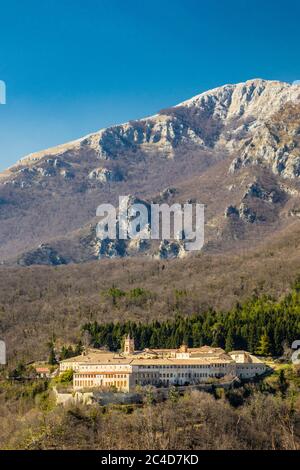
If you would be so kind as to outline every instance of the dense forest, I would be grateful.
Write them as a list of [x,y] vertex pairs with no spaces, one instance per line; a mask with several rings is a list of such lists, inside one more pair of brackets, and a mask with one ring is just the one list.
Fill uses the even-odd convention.
[[[155,321],[161,323],[175,320],[179,315],[185,318],[197,315],[204,316],[211,310],[225,313],[235,309],[237,302],[243,305],[247,300],[267,295],[279,301],[290,291],[291,287],[300,271],[299,231],[266,246],[262,246],[248,252],[234,252],[229,255],[203,253],[199,255],[172,261],[119,259],[57,267],[38,266],[27,268],[14,268],[0,267],[0,338],[6,341],[9,361],[15,364],[19,361],[46,360],[49,354],[48,343],[52,337],[57,337],[56,347],[60,349],[64,345],[75,345],[80,339],[82,325],[88,322],[103,324],[110,322],[123,324],[129,320],[136,323],[149,324]],[[114,289],[120,290],[121,296],[112,295],[108,292]],[[141,293],[141,288],[147,292]]]
[[[115,351],[121,348],[124,335],[130,333],[135,339],[137,349],[150,348],[178,348],[183,342],[190,347],[197,347],[205,344],[222,347],[227,351],[235,349],[244,349],[257,354],[279,356],[283,354],[285,345],[290,346],[294,340],[300,338],[300,282],[297,281],[291,292],[278,302],[268,296],[254,297],[242,304],[238,304],[228,312],[210,310],[186,317],[177,314],[173,320],[157,321],[146,323],[128,321],[123,323],[117,322],[104,323],[90,322],[83,325],[82,329],[90,344],[96,347],[105,347]],[[126,292],[116,288],[111,288],[105,293],[112,298],[112,303],[116,306],[125,296],[139,300],[144,299],[151,294],[141,288]],[[182,302],[187,294],[183,291],[176,291],[178,301]]]

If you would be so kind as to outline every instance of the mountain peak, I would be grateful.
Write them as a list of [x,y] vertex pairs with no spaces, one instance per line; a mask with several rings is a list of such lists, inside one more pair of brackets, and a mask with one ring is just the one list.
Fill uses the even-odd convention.
[[[170,115],[176,116],[178,122],[178,110],[184,108],[194,108],[200,114],[219,121],[223,124],[233,119],[242,118],[246,119],[250,117],[259,121],[266,119],[279,110],[282,105],[289,101],[296,102],[300,101],[300,88],[285,82],[255,78],[236,84],[227,84],[201,93],[175,106],[156,115],[135,121],[119,125],[112,126],[70,142],[29,154],[17,162],[17,166],[24,165],[33,165],[44,158],[54,156],[59,157],[68,152],[79,152],[84,145],[97,153],[99,158],[110,159],[109,151],[102,148],[102,140],[107,141],[107,134],[112,140],[112,135],[121,133],[119,129],[123,129],[122,135],[128,140],[128,133],[134,145],[137,141],[143,144],[153,144],[163,141],[166,147],[169,143],[171,134],[175,132]],[[149,134],[153,133],[153,139],[141,139],[141,129],[144,126]],[[205,146],[206,143],[194,135],[193,139]],[[190,135],[195,134],[194,129],[189,129]],[[172,149],[168,148],[167,153],[172,155]],[[0,176],[4,177],[8,174],[4,172]]]

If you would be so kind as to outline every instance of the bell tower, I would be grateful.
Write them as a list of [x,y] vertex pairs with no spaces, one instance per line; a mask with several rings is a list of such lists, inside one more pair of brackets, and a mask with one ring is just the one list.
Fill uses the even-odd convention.
[[135,350],[135,346],[134,339],[131,338],[129,334],[125,337],[124,346],[124,354],[127,355],[133,354]]
[[188,348],[186,344],[184,342],[180,347],[179,351],[182,353],[186,353],[188,352]]

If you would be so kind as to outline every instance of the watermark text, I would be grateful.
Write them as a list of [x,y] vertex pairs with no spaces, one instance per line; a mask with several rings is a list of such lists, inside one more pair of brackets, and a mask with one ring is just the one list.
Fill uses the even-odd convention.
[[196,251],[201,250],[204,244],[204,205],[196,203],[176,204],[170,206],[167,204],[150,204],[142,202],[132,202],[129,196],[120,196],[118,211],[112,204],[101,204],[97,209],[96,216],[102,218],[97,225],[96,233],[98,239],[121,240],[183,240],[186,251]]
[[5,105],[6,103],[6,85],[4,81],[2,80],[0,80],[0,105]]

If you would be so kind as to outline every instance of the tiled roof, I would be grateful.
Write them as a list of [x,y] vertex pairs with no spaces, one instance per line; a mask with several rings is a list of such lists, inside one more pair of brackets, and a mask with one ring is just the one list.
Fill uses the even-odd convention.
[[188,348],[189,358],[179,358],[175,357],[179,350],[173,349],[161,349],[138,351],[130,355],[126,355],[100,350],[88,350],[86,354],[71,358],[61,361],[62,364],[69,363],[71,364],[76,363],[81,366],[88,365],[145,365],[190,365],[229,364],[235,362],[232,358],[230,354],[244,354],[245,362],[261,362],[257,358],[244,351],[234,351],[228,354],[221,348],[213,348],[208,346],[204,346],[199,348]]

